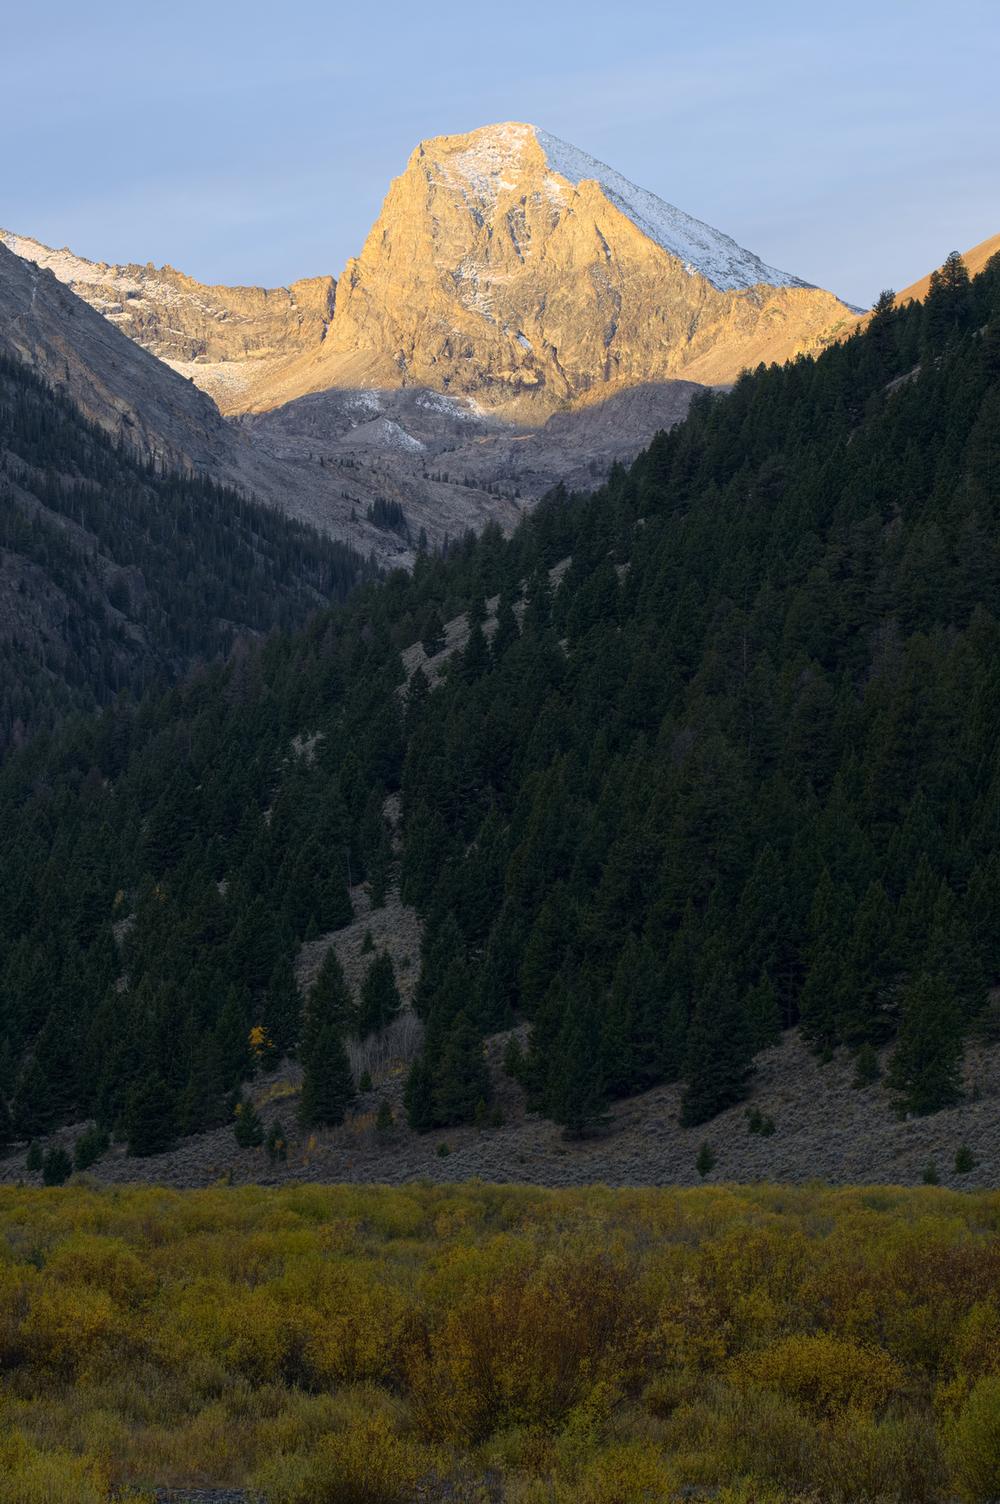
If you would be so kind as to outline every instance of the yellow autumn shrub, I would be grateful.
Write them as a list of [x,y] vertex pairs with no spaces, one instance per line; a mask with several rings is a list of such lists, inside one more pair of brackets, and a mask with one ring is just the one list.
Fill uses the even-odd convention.
[[473,1280],[435,1320],[413,1334],[407,1370],[411,1400],[421,1428],[429,1438],[473,1442],[504,1426],[554,1424],[596,1391],[631,1381],[640,1371],[647,1338],[628,1265],[608,1255],[562,1250],[525,1265],[519,1259],[484,1286]]
[[272,1504],[411,1504],[417,1484],[432,1477],[435,1470],[435,1454],[409,1437],[398,1435],[387,1416],[377,1413],[350,1429],[323,1437],[307,1457],[281,1457],[261,1470],[257,1482]]
[[48,1370],[67,1378],[77,1378],[96,1373],[111,1364],[123,1333],[111,1297],[103,1291],[80,1286],[66,1286],[53,1282],[40,1282],[20,1325],[20,1334],[28,1362],[41,1370]]
[[962,1498],[970,1504],[985,1504],[1000,1497],[1000,1373],[979,1379],[946,1430],[946,1452],[956,1486]]
[[1000,1365],[1000,1195],[929,1189],[710,1186],[691,1190],[502,1187],[466,1185],[229,1187],[186,1193],[151,1187],[0,1188],[0,1494],[0,1504],[104,1504],[136,1485],[265,1486],[269,1504],[389,1504],[422,1496],[473,1499],[492,1476],[510,1504],[671,1504],[701,1492],[723,1504],[872,1504],[978,1504],[1000,1494],[995,1474]]
[[825,1333],[788,1336],[766,1347],[742,1354],[728,1365],[728,1377],[736,1386],[758,1386],[776,1391],[817,1414],[831,1413],[855,1406],[869,1411],[882,1407],[892,1393],[901,1387],[905,1376],[897,1363],[885,1352]]
[[9,1432],[0,1435],[0,1504],[111,1504],[112,1498],[119,1504],[141,1504],[140,1495],[131,1491],[112,1493],[106,1474],[99,1464],[90,1459],[77,1457],[62,1451],[43,1451],[20,1433]]
[[555,1479],[551,1496],[555,1504],[654,1504],[669,1497],[677,1481],[660,1450],[646,1441],[611,1443],[585,1464],[568,1480]]
[[62,1284],[86,1287],[106,1294],[116,1305],[138,1309],[150,1299],[156,1288],[156,1278],[147,1261],[143,1260],[119,1238],[96,1235],[88,1232],[76,1234],[58,1243],[46,1259],[45,1273]]

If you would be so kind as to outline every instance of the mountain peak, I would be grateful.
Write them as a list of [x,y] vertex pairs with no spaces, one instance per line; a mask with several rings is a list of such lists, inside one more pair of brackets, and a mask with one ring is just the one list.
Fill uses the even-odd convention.
[[271,409],[305,394],[333,389],[427,387],[521,421],[542,422],[554,412],[638,386],[681,380],[709,385],[732,383],[743,369],[816,351],[854,321],[853,311],[831,294],[774,268],[724,234],[634,183],[596,158],[529,122],[506,121],[421,141],[394,182],[359,255],[348,262],[339,284],[322,278],[276,290],[205,287],[167,268],[105,266],[8,235],[14,250],[51,268],[121,329],[211,392],[226,412]]
[[683,263],[689,274],[697,273],[722,292],[744,290],[755,286],[808,287],[812,284],[769,265],[733,239],[627,179],[610,166],[531,123],[509,121],[482,126],[464,134],[435,137],[421,143],[411,157],[409,167],[431,171],[436,185],[462,192],[483,208],[494,209],[502,196],[517,191],[527,179],[541,180],[543,192],[559,210],[571,205],[573,191],[586,182],[596,183],[603,196],[653,243]]
[[423,386],[472,397],[485,408],[535,420],[576,401],[590,402],[619,388],[681,378],[709,384],[730,383],[743,368],[819,349],[832,330],[854,316],[836,297],[772,267],[725,235],[634,184],[606,165],[530,122],[506,121],[421,141],[392,185],[359,256],[349,262],[338,285],[334,317],[320,350],[269,375],[252,392],[251,406],[268,408],[310,391],[357,386]]

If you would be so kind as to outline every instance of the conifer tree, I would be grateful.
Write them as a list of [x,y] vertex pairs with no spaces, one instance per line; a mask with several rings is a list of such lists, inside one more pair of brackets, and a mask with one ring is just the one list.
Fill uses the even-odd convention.
[[945,977],[953,991],[963,1020],[974,1019],[986,1001],[987,989],[983,966],[974,946],[960,905],[949,885],[942,883],[931,917],[922,970]]
[[433,1097],[434,1120],[437,1126],[446,1126],[473,1121],[478,1102],[490,1100],[491,1082],[484,1052],[482,1035],[466,1012],[460,1011],[449,1027],[434,1074]]
[[85,1170],[98,1161],[110,1148],[110,1139],[107,1132],[95,1124],[86,1129],[77,1139],[74,1146],[74,1168],[79,1171]]
[[188,1135],[204,1131],[209,1128],[219,1126],[225,1121],[225,1107],[214,1063],[208,1050],[200,1049],[191,1061],[187,1079],[179,1095],[177,1103],[177,1127],[181,1134]]
[[511,644],[519,638],[519,628],[513,606],[513,599],[511,593],[505,590],[501,592],[497,610],[496,627],[490,645],[494,664],[499,665]]
[[397,1015],[401,1007],[401,1000],[396,983],[392,959],[387,951],[382,951],[370,963],[362,984],[358,1016],[358,1033],[362,1039],[387,1026]]
[[445,632],[440,613],[436,607],[431,607],[426,613],[421,630],[421,641],[424,651],[428,658],[432,658],[442,651],[445,646]]
[[563,1126],[568,1138],[579,1138],[601,1126],[607,1119],[606,1096],[601,1067],[599,1023],[596,1010],[593,1006],[583,1005],[570,1010],[560,1036],[557,1055],[552,1068],[548,1107],[553,1120]]
[[303,1057],[303,1077],[300,1101],[300,1120],[303,1127],[336,1126],[344,1121],[347,1109],[354,1097],[354,1087],[350,1064],[342,1039],[329,1021],[320,1024]]
[[12,1104],[12,1114],[18,1137],[30,1139],[48,1132],[56,1121],[57,1114],[53,1098],[52,1084],[37,1058],[33,1057],[23,1070],[18,1080]]
[[963,1045],[960,1009],[953,989],[944,976],[922,973],[912,980],[902,992],[899,1036],[890,1063],[887,1079],[901,1111],[925,1115],[953,1105],[961,1099],[961,1068]]
[[860,1048],[855,1058],[855,1071],[852,1084],[855,1088],[860,1090],[874,1084],[879,1078],[881,1073],[878,1056],[872,1045],[866,1044]]
[[845,960],[831,945],[819,943],[813,949],[812,962],[806,975],[799,1001],[800,1017],[803,1035],[814,1048],[821,1050],[829,1048],[837,1037],[844,1018],[853,1001],[853,990]]
[[264,1142],[264,1127],[259,1115],[251,1099],[241,1095],[235,1106],[234,1115],[234,1134],[237,1144],[243,1148],[259,1147]]
[[414,997],[414,1008],[420,1018],[427,1019],[438,995],[444,986],[447,974],[456,961],[464,960],[466,950],[463,934],[453,911],[449,910],[437,923],[428,925],[423,935],[420,973]]
[[72,1172],[72,1162],[68,1153],[60,1145],[54,1145],[47,1150],[44,1156],[42,1164],[42,1172],[43,1184],[47,1186],[59,1186],[65,1183]]
[[406,690],[405,698],[406,710],[405,723],[407,735],[411,737],[419,724],[431,691],[427,675],[418,663],[410,678]]
[[134,1088],[130,1094],[126,1110],[125,1123],[129,1154],[139,1158],[164,1153],[173,1146],[176,1135],[176,1117],[173,1095],[161,1077],[153,1076]]
[[286,955],[277,961],[270,977],[263,1008],[263,1016],[268,1035],[272,1043],[275,1062],[291,1052],[299,1037],[302,1021],[302,999],[290,960]]
[[481,625],[477,622],[471,630],[460,660],[459,672],[464,681],[469,684],[475,683],[488,671],[491,665],[490,649]]
[[881,882],[876,880],[871,883],[858,909],[854,930],[846,958],[850,976],[845,1012],[838,1021],[839,1033],[849,1043],[883,1043],[891,1034],[891,1020],[887,1008],[892,988],[899,977],[900,965],[896,948],[897,925],[894,910]]
[[408,1075],[404,1093],[404,1103],[409,1125],[415,1132],[424,1133],[435,1127],[434,1081],[433,1072],[425,1053],[421,1053],[413,1062]]
[[929,288],[925,301],[926,336],[933,347],[965,326],[972,313],[974,305],[971,294],[971,278],[960,251],[951,251],[941,267],[931,274]]
[[288,1143],[286,1131],[280,1119],[276,1119],[269,1127],[265,1140],[265,1150],[270,1161],[276,1163],[287,1161],[288,1151]]
[[327,949],[315,981],[307,996],[301,1030],[300,1054],[304,1060],[311,1049],[321,1027],[328,1025],[341,1037],[353,1029],[356,1019],[356,1010],[335,948],[331,945]]
[[255,1068],[255,1062],[250,1043],[250,1021],[246,996],[240,988],[234,986],[229,989],[215,1029],[213,1044],[214,1061],[217,1081],[224,1090],[231,1090],[250,1078]]
[[602,1019],[599,1047],[598,1070],[608,1095],[612,1097],[623,1096],[636,1088],[637,1074],[634,1052],[634,1042],[636,1031],[633,1000],[619,972],[609,993]]
[[745,1097],[752,1069],[753,1046],[747,1017],[739,1002],[731,971],[725,961],[717,960],[706,972],[689,1028],[684,1069],[685,1085],[681,1107],[681,1122],[685,1127],[704,1122]]
[[745,1006],[750,1030],[752,1047],[755,1053],[778,1043],[781,1036],[781,1019],[778,999],[766,969],[759,982],[747,994]]

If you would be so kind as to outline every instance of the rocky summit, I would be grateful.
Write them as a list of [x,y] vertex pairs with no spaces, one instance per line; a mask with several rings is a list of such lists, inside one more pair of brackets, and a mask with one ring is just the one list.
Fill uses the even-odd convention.
[[676,380],[712,385],[729,384],[747,367],[817,351],[855,322],[855,312],[833,294],[768,265],[723,234],[632,183],[604,164],[531,124],[509,122],[422,141],[389,191],[359,256],[349,261],[338,284],[329,276],[310,277],[280,289],[206,286],[171,268],[97,263],[10,232],[0,232],[7,247],[49,269],[126,333],[211,394],[225,414],[272,410],[308,393],[417,387],[471,399],[494,415],[536,426],[552,414],[636,387]]
[[267,409],[309,392],[335,388],[421,386],[472,397],[492,410],[539,420],[555,410],[632,385],[681,378],[706,384],[729,384],[744,368],[820,349],[855,313],[834,295],[769,266],[725,235],[690,217],[574,147],[529,124],[505,123],[424,141],[414,151],[403,174],[393,182],[360,256],[348,262],[337,289],[335,315],[322,343],[289,362],[267,368],[249,394],[252,408]]

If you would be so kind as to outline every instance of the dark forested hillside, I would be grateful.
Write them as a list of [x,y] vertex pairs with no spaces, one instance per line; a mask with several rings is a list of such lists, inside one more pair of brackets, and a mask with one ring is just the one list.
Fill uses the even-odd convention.
[[0,358],[0,751],[66,710],[106,703],[121,691],[140,692],[157,678],[175,674],[194,660],[228,652],[237,633],[293,626],[315,609],[343,596],[362,571],[362,562],[343,547],[276,513],[205,482],[149,472],[16,361]]
[[[517,1018],[531,1021],[530,1047],[509,1059],[537,1107],[578,1133],[600,1122],[608,1098],[680,1076],[686,1122],[701,1122],[745,1093],[755,1051],[798,1023],[819,1052],[844,1043],[860,1054],[894,1040],[893,1086],[904,1109],[927,1112],[954,1100],[964,1037],[991,1026],[989,991],[1000,979],[1000,760],[1000,267],[995,260],[973,284],[949,261],[923,306],[881,302],[867,330],[817,359],[748,374],[729,396],[701,398],[686,421],[590,498],[553,494],[507,543],[495,533],[361,592],[347,605],[129,709],[80,720],[20,752],[0,776],[1,1083],[22,1136],[84,1111],[148,1147],[216,1120],[220,1102],[254,1067],[249,1031],[274,1054],[300,1047],[309,1071],[349,1096],[340,1037],[357,1023],[332,971],[303,1013],[291,971],[299,943],[349,920],[348,880],[369,877],[378,902],[395,862],[382,812],[387,794],[402,794],[401,890],[426,921],[416,1006],[427,1027],[407,1096],[415,1127],[470,1118],[487,1089],[481,1037]],[[402,668],[401,649],[440,642],[441,625],[465,610],[472,630],[439,684]]]

